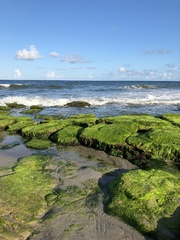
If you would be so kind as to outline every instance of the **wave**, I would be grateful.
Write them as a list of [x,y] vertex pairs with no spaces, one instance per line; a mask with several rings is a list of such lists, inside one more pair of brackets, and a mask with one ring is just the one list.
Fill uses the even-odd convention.
[[0,89],[10,88],[11,89],[27,88],[29,86],[26,84],[20,84],[16,83],[18,84],[0,84]]
[[0,89],[9,88],[11,84],[0,84]]
[[88,102],[92,106],[99,106],[116,105],[133,106],[137,105],[141,106],[146,105],[180,105],[180,97],[178,96],[171,97],[163,96],[148,95],[144,98],[145,97],[133,98],[135,97],[129,98],[117,98],[107,97],[85,98],[55,98],[57,99],[49,98],[45,98],[38,96],[34,97],[16,96],[11,96],[5,97],[0,99],[0,105],[6,105],[6,103],[13,103],[15,102],[19,104],[23,104],[30,107],[30,106],[35,105],[41,105],[45,107],[63,107],[68,103],[74,101],[84,101]]
[[150,89],[155,89],[160,88],[156,85],[146,84],[139,84],[137,85],[128,85],[124,86],[124,89],[129,89],[130,90],[134,89],[135,90]]

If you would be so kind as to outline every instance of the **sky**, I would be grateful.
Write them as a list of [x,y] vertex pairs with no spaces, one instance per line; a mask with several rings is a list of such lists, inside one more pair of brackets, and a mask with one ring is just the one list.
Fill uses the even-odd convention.
[[35,80],[151,80],[180,81],[180,0],[0,0],[0,79]]

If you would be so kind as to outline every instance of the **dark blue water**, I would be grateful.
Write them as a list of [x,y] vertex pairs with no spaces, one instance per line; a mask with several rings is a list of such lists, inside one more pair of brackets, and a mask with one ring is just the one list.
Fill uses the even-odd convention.
[[[0,80],[0,105],[4,105],[7,103],[17,102],[27,106],[36,105],[42,105],[45,107],[42,113],[47,114],[57,114],[64,115],[65,117],[73,114],[84,113],[94,113],[99,117],[111,115],[131,114],[138,113],[146,113],[156,115],[162,114],[167,112],[174,113],[180,113],[180,82],[144,81],[53,81],[55,80],[47,81],[30,81]],[[66,104],[73,101],[86,101],[92,105],[90,107],[78,108],[67,107]]]

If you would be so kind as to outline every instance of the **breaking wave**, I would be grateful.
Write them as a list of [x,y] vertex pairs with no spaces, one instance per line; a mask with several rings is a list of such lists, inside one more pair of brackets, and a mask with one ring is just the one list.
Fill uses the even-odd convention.
[[66,105],[68,103],[74,101],[84,101],[88,102],[92,106],[96,106],[117,105],[168,105],[180,105],[180,98],[175,96],[172,99],[171,95],[170,97],[164,96],[165,97],[159,96],[160,97],[153,95],[150,94],[145,97],[129,98],[115,98],[107,97],[85,98],[55,98],[57,99],[49,98],[44,98],[40,96],[33,97],[17,96],[11,96],[5,97],[0,99],[0,105],[6,105],[6,103],[13,103],[15,102],[19,104],[23,104],[27,106],[37,105],[41,105],[45,107],[62,107]]

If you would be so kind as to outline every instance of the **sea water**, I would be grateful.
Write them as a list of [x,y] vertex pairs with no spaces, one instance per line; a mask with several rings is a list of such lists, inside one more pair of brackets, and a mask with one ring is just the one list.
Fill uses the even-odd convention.
[[[167,82],[163,81],[65,81],[51,80],[47,81],[41,80],[38,81],[34,80],[31,81],[27,80],[0,80],[0,105],[6,105],[6,103],[11,103],[15,102],[21,104],[25,104],[28,108],[32,105],[41,105],[45,108],[41,113],[43,114],[68,116],[81,113],[94,113],[97,117],[121,115],[126,114],[146,114],[159,115],[165,113],[180,113],[180,82],[168,81]],[[85,101],[89,103],[90,107],[68,107],[66,104],[73,101]],[[21,114],[19,109],[15,114]]]

